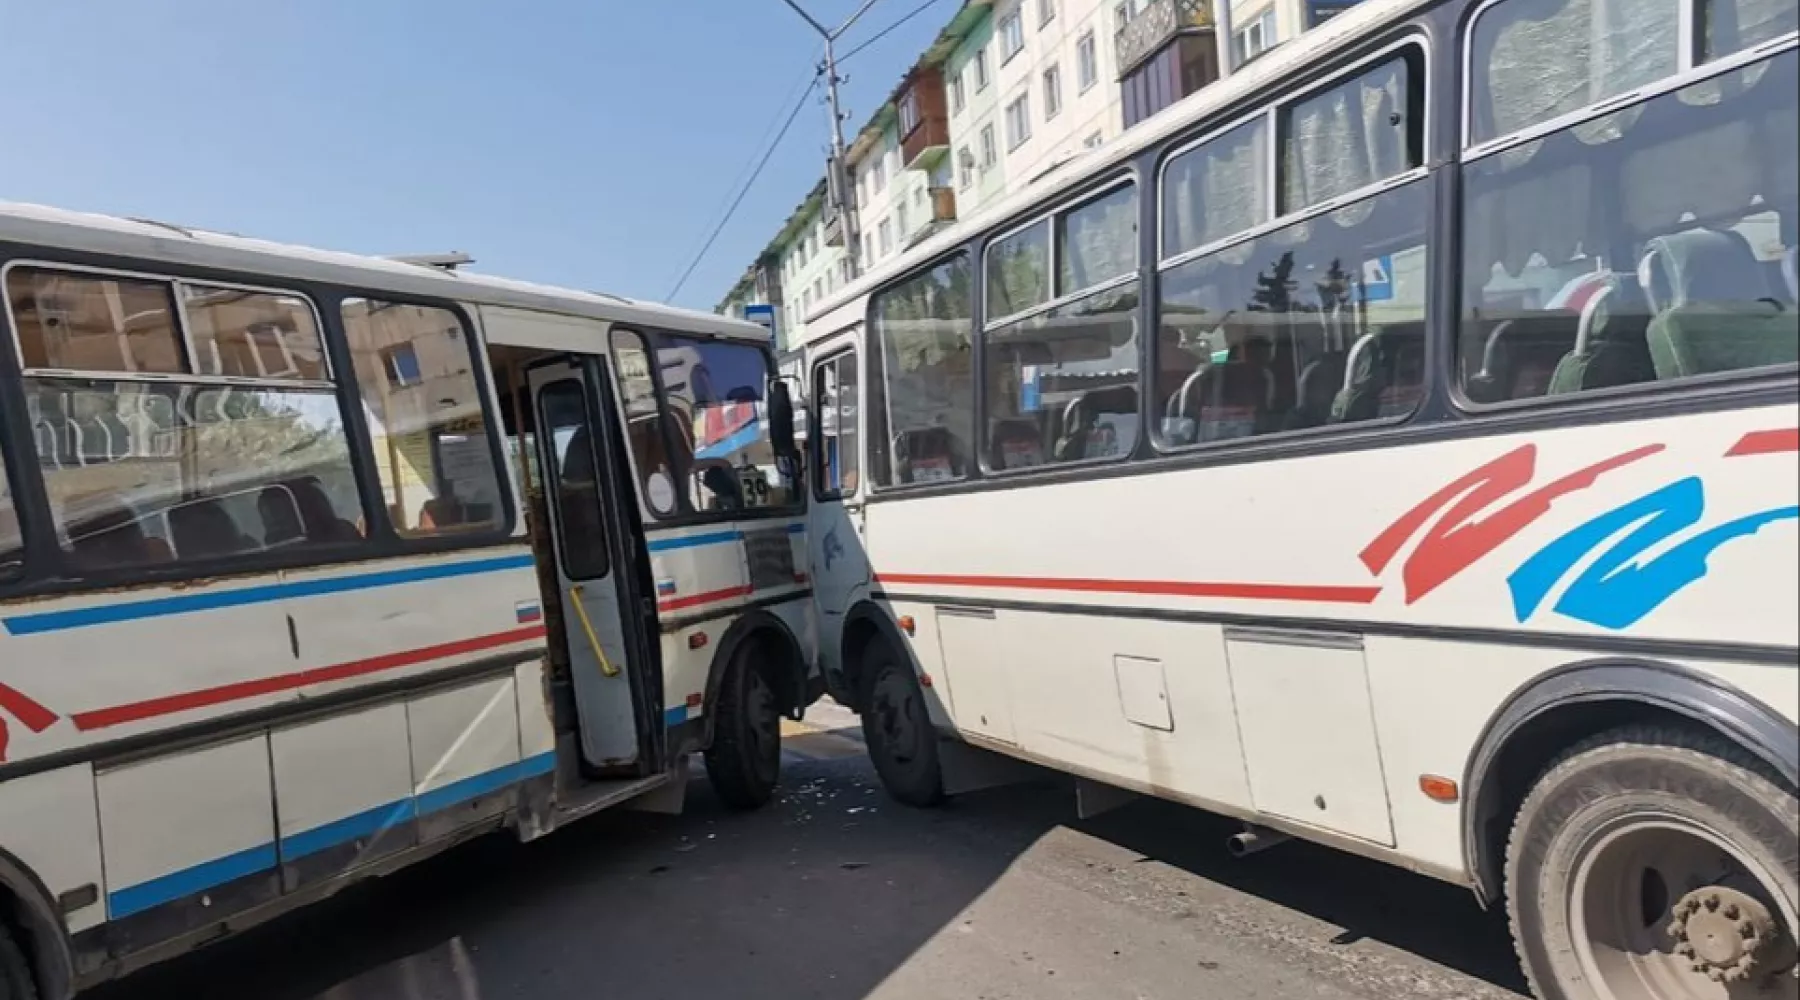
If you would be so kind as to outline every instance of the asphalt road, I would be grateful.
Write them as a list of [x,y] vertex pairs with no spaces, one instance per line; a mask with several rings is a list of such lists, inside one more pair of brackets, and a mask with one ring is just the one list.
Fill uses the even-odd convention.
[[909,1000],[1415,1000],[1515,998],[1524,992],[1500,918],[1480,911],[1467,893],[1428,879],[1297,842],[1236,862],[1224,850],[1232,823],[1187,809],[1144,800],[1088,821],[1077,821],[1069,786],[1059,778],[968,795],[939,810],[917,811],[891,804],[880,791],[842,712],[829,705],[807,719],[823,733],[794,727],[780,801],[752,815],[727,812],[697,780],[683,817],[609,813],[529,845],[491,836],[261,929],[90,994],[85,1000]]

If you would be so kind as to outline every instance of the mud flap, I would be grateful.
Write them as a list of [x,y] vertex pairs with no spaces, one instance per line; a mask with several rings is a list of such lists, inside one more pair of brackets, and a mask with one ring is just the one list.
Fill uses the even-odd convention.
[[1077,816],[1085,820],[1116,809],[1141,797],[1138,793],[1083,778],[1076,778]]
[[670,780],[650,792],[629,801],[622,807],[629,810],[667,815],[678,815],[683,811],[689,776],[689,756],[683,754],[671,765]]
[[1043,781],[1054,776],[1054,772],[1000,753],[973,746],[956,739],[940,738],[938,750],[944,793],[952,796],[999,787]]

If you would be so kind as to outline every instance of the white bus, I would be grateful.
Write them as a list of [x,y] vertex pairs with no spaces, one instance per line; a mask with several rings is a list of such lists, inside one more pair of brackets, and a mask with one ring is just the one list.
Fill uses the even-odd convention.
[[942,797],[945,747],[972,746],[1073,773],[1096,801],[1142,792],[1243,819],[1239,852],[1301,837],[1470,887],[1487,904],[1507,900],[1524,969],[1546,1000],[1794,996],[1800,769],[1800,467],[1796,2],[1791,0],[1368,0],[865,276],[808,317],[811,557],[828,687],[862,714],[872,757],[890,793],[911,804]]
[[764,803],[779,779],[779,720],[818,697],[800,492],[793,484],[792,409],[764,328],[707,314],[472,275],[433,262],[374,259],[28,206],[0,206],[0,761],[0,1000],[57,997],[226,935],[487,830],[509,828],[530,839],[607,805],[679,809],[691,752],[704,751],[710,780],[729,805]]

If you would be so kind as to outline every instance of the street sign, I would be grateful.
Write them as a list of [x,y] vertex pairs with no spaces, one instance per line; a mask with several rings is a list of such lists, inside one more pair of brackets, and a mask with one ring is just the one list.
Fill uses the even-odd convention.
[[749,321],[765,327],[773,337],[775,330],[775,307],[770,304],[746,304],[743,308],[744,318]]

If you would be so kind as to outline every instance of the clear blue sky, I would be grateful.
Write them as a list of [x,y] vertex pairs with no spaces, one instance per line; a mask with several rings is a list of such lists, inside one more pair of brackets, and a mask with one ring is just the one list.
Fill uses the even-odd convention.
[[[819,53],[819,38],[779,0],[165,0],[0,0],[0,93],[10,94],[0,148],[0,199],[150,218],[335,249],[384,254],[465,250],[484,272],[660,300],[668,293]],[[829,124],[822,103],[810,101],[728,228],[675,301],[711,309],[821,174]],[[851,136],[958,7],[957,0],[940,1],[845,64]],[[923,0],[881,0],[844,40],[847,49],[914,10]],[[840,21],[859,5],[855,0],[802,0],[820,20]]]

